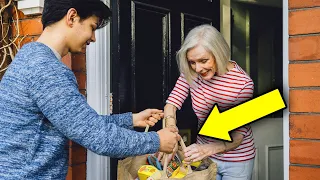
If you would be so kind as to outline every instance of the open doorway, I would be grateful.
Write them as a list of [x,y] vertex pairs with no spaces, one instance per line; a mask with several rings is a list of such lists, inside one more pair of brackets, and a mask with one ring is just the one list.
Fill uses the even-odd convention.
[[[169,0],[155,1],[141,0],[137,1],[129,0],[123,0],[120,4],[118,0],[112,0],[111,6],[115,13],[111,25],[111,68],[111,91],[113,95],[113,113],[118,113],[130,111],[136,112],[149,107],[163,108],[164,103],[178,76],[178,70],[175,60],[175,53],[178,49],[185,34],[193,27],[208,22],[220,30],[220,23],[219,8],[224,0],[203,0],[199,1],[193,0],[189,1],[179,0],[175,4]],[[249,73],[255,84],[255,96],[263,94],[278,87],[282,93],[282,0],[259,0],[249,3],[244,0],[231,0],[231,39],[232,59]],[[283,179],[283,170],[282,113],[278,112],[252,124],[257,150],[256,164],[253,179],[258,180],[270,179],[274,180]],[[183,110],[178,112],[178,118],[185,121],[178,121],[178,127],[186,136],[188,144],[194,142],[197,134],[197,121],[189,102],[184,104]],[[110,165],[110,179],[116,179],[117,165],[117,159],[112,158]],[[160,122],[152,131],[161,128]],[[146,86],[147,82],[154,85]],[[174,5],[181,4],[181,6]]]
[[[275,89],[278,88],[282,94],[283,79],[282,74],[282,6],[282,0],[274,1],[259,1],[231,0],[231,39],[232,59],[236,61],[251,77],[255,84],[254,96],[256,97]],[[253,176],[252,180],[283,180],[283,130],[282,111],[279,111],[251,124],[254,134],[255,143],[257,152]]]

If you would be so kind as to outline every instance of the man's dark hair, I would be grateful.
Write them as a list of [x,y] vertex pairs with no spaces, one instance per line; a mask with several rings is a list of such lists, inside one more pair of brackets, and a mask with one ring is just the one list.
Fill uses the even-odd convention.
[[81,20],[84,20],[92,16],[95,16],[99,18],[99,23],[97,29],[104,27],[109,21],[111,16],[111,12],[107,5],[106,5],[100,0],[45,0],[44,3],[44,7],[42,15],[42,19],[43,29],[47,28],[46,27],[59,21],[65,16],[70,8],[75,8]]

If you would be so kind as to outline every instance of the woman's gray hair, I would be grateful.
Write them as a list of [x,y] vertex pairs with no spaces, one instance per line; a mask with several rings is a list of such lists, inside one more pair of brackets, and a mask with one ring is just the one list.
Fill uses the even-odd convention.
[[198,75],[191,67],[187,59],[187,54],[189,50],[199,45],[203,47],[210,53],[215,57],[217,68],[217,75],[221,75],[227,72],[227,66],[230,59],[230,49],[227,43],[221,33],[217,29],[212,26],[208,24],[204,24],[196,27],[191,30],[186,37],[180,49],[177,53],[176,58],[180,73],[184,74],[187,81],[192,86],[192,80],[198,77]]

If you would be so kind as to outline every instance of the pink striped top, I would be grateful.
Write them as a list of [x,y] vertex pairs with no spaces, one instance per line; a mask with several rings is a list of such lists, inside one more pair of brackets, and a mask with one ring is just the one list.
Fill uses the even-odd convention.
[[[244,71],[244,70],[233,61],[230,61],[236,66],[232,69],[222,76],[214,76],[210,81],[204,80],[200,76],[193,81],[194,86],[190,86],[182,74],[179,77],[174,88],[168,98],[166,102],[175,106],[180,110],[190,91],[192,102],[192,106],[195,113],[198,118],[198,130],[204,122],[211,111],[214,104],[218,104],[220,110],[223,111],[243,102],[251,98],[253,94],[254,85],[252,80]],[[223,161],[236,162],[249,160],[255,157],[255,150],[253,138],[253,133],[250,126],[248,125],[239,128],[235,130],[243,135],[244,138],[240,146],[233,150],[219,154],[214,154],[210,157]],[[204,144],[216,141],[215,139],[203,136],[197,136],[197,144]]]

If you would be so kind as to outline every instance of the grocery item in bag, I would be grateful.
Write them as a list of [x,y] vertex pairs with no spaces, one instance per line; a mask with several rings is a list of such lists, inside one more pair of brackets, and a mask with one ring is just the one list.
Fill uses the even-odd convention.
[[181,161],[178,155],[176,154],[174,157],[168,164],[166,174],[167,172],[167,177],[171,177],[173,172],[180,166],[182,162]]
[[138,171],[138,174],[139,180],[154,180],[159,179],[161,178],[161,174],[159,170],[155,167],[151,165],[143,165],[143,167],[142,165]]

